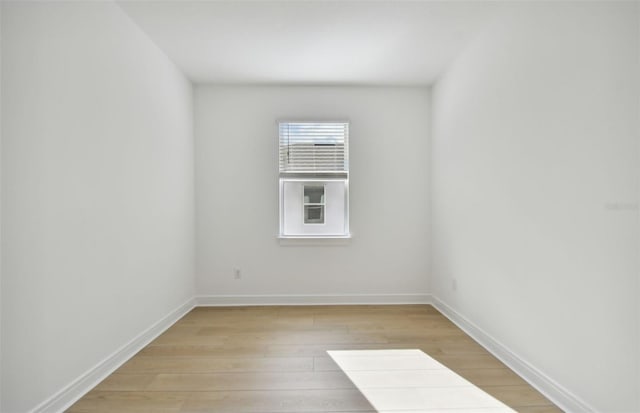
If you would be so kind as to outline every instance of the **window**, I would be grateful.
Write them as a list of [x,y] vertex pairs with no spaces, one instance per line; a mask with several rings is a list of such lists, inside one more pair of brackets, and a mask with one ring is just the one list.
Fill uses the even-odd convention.
[[345,122],[279,122],[279,169],[280,191],[280,238],[349,238],[348,203],[348,146],[349,124]]
[[348,123],[280,122],[279,126],[280,158],[280,174],[298,173],[311,174],[318,174],[327,173],[332,174],[348,172],[348,153],[347,149],[348,133]]
[[313,223],[320,224],[324,224],[325,200],[325,185],[309,184],[305,184],[303,187],[304,200],[303,198],[304,218],[304,223],[309,224]]

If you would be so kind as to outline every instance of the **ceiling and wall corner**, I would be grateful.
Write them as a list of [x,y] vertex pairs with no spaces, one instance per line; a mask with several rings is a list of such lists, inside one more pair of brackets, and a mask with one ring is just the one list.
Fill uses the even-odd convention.
[[[436,82],[436,104],[420,102],[424,120],[411,111],[409,122],[424,134],[424,142],[403,135],[403,141],[428,152],[433,145],[439,152],[420,158],[418,153],[410,153],[411,170],[424,175],[418,192],[409,196],[429,211],[432,205],[439,223],[432,234],[420,234],[410,227],[411,238],[425,254],[418,263],[402,263],[397,268],[412,273],[402,279],[403,288],[427,288],[566,388],[598,408],[622,405],[632,397],[625,391],[613,389],[609,398],[621,396],[621,401],[610,401],[604,393],[609,389],[591,389],[588,372],[579,377],[580,368],[560,371],[565,364],[551,348],[554,343],[545,342],[533,349],[517,337],[551,331],[558,348],[564,349],[572,363],[582,360],[585,364],[595,361],[584,357],[586,347],[568,348],[593,320],[611,322],[607,327],[622,343],[597,342],[595,346],[620,345],[615,364],[630,352],[626,345],[640,340],[640,308],[628,300],[631,292],[640,290],[637,270],[634,275],[630,270],[628,246],[634,242],[620,242],[621,248],[607,256],[622,258],[611,265],[619,270],[615,285],[599,284],[599,275],[586,270],[582,281],[578,272],[556,271],[558,268],[541,268],[546,261],[536,262],[537,251],[549,253],[544,244],[536,250],[530,238],[518,243],[495,239],[499,226],[477,231],[507,205],[523,207],[511,211],[512,225],[523,227],[540,240],[546,235],[537,232],[530,222],[539,223],[540,217],[558,218],[550,208],[540,215],[530,206],[541,200],[529,198],[534,191],[545,194],[559,188],[539,175],[538,165],[531,167],[529,152],[544,157],[565,154],[568,160],[575,156],[592,161],[590,166],[611,161],[612,174],[622,171],[615,163],[617,150],[602,143],[593,130],[584,131],[584,140],[572,141],[583,123],[603,121],[605,112],[612,120],[628,115],[622,110],[605,110],[596,114],[587,110],[584,116],[571,116],[594,104],[606,104],[618,92],[622,96],[626,86],[605,87],[614,83],[619,69],[625,73],[620,78],[638,81],[616,65],[617,52],[627,39],[609,49],[600,48],[629,25],[613,25],[608,13],[587,18],[593,25],[584,25],[585,13],[565,13],[567,9],[581,4],[545,3],[537,7],[564,10],[551,19],[550,29],[531,22],[536,13],[528,2],[514,5],[522,11],[508,17],[502,14],[504,2],[413,2],[413,1],[118,1],[115,6],[112,3],[26,2],[24,7],[47,8],[47,14],[37,11],[29,18],[41,23],[31,26],[15,26],[12,33],[20,33],[29,46],[33,43],[41,47],[17,48],[5,39],[6,24],[0,26],[3,59],[8,45],[13,57],[18,56],[24,67],[11,67],[11,82],[5,84],[7,61],[1,60],[2,100],[7,101],[7,86],[12,87],[12,116],[4,116],[9,105],[2,106],[1,169],[2,262],[0,262],[0,298],[11,298],[12,311],[35,300],[39,305],[55,300],[44,289],[51,287],[64,297],[68,292],[53,282],[61,274],[60,268],[79,269],[68,254],[61,257],[42,249],[42,243],[52,241],[64,220],[74,221],[64,214],[68,208],[57,204],[47,211],[47,202],[38,202],[38,195],[61,203],[67,202],[52,193],[55,186],[46,180],[61,177],[101,199],[82,178],[71,176],[73,161],[68,165],[57,164],[58,155],[66,160],[62,146],[74,142],[87,152],[85,168],[93,172],[104,165],[81,136],[96,138],[124,126],[125,133],[113,135],[120,138],[131,135],[132,141],[122,141],[139,165],[149,166],[140,174],[154,182],[152,188],[141,184],[140,191],[166,188],[168,197],[154,213],[178,214],[185,227],[172,229],[180,240],[181,252],[173,256],[169,250],[151,255],[173,260],[161,279],[177,288],[166,288],[154,301],[154,311],[127,318],[127,332],[116,332],[110,343],[87,350],[103,354],[116,348],[125,335],[141,330],[171,306],[178,296],[193,294],[187,282],[178,282],[175,272],[193,273],[194,261],[199,261],[199,293],[275,293],[274,286],[300,287],[301,283],[288,285],[285,280],[293,274],[295,264],[282,271],[272,262],[269,263],[270,279],[241,288],[229,280],[207,278],[212,272],[225,277],[234,257],[232,250],[226,257],[217,256],[219,263],[207,259],[203,249],[198,260],[192,258],[195,252],[192,211],[199,205],[200,222],[207,226],[211,215],[202,209],[211,205],[215,211],[225,211],[235,203],[221,203],[215,199],[215,189],[202,187],[210,182],[207,173],[226,173],[218,169],[230,161],[215,153],[216,144],[225,145],[219,135],[229,130],[229,121],[236,119],[244,127],[230,147],[252,147],[250,140],[264,120],[248,122],[242,116],[242,105],[248,105],[257,118],[263,106],[275,103],[267,114],[304,111],[286,98],[299,99],[331,117],[348,106],[330,106],[331,96],[349,100],[357,108],[358,125],[365,130],[378,122],[389,123],[389,118],[360,122],[374,107],[395,115],[417,98],[432,93],[426,90]],[[83,366],[99,362],[98,355],[81,354],[81,362],[67,362],[35,349],[28,363],[18,367],[15,360],[9,360],[18,380],[25,382],[48,363],[48,372],[63,372],[64,378],[41,375],[33,390],[6,392],[7,381],[0,383],[2,402],[23,411],[54,393],[63,381],[82,371]],[[182,137],[193,136],[184,112],[191,110],[196,124],[195,141],[204,149],[199,162],[181,157],[188,144],[178,151],[163,152],[169,146],[153,147],[181,171],[177,175],[163,176],[162,167],[148,163],[145,137],[174,133]],[[619,226],[633,207],[633,201],[607,204],[616,230],[607,233],[605,220],[594,220],[603,231],[596,240],[587,237],[573,240],[590,248],[599,241],[607,251],[623,231]],[[77,74],[85,89],[102,88],[95,96],[110,95],[117,103],[112,111],[81,103],[86,101],[63,100],[62,105],[54,98],[78,92],[66,75],[70,71]],[[227,224],[218,222],[210,227],[223,230],[219,234],[208,230],[199,232],[200,247],[241,247],[251,229],[233,232]],[[21,334],[26,347],[55,335],[51,322],[35,311],[24,314],[32,329],[29,332],[10,327]],[[545,166],[547,175],[557,173],[558,181],[571,176],[571,168],[583,171],[591,178],[563,182],[580,187],[595,181],[597,188],[607,181],[583,163]],[[35,103],[30,113],[36,113],[49,130],[61,132],[52,141],[40,130],[30,132],[33,125],[14,113],[22,100]],[[37,274],[32,278],[14,277],[7,283],[7,274],[15,273],[16,256],[43,257],[56,265],[49,268],[21,269],[22,274]],[[576,212],[545,234],[554,242],[555,233],[571,238],[572,234],[562,232],[564,224],[589,216],[582,205],[575,205],[561,197],[556,205],[560,209],[574,207]],[[137,206],[126,202],[137,195],[120,194],[116,215],[135,223],[134,217],[147,217]],[[1,361],[6,360],[7,300],[1,302]],[[149,285],[158,285],[155,259],[138,262],[137,271],[149,274]],[[521,126],[537,116],[552,116],[549,128],[525,130]],[[99,273],[100,267],[61,278],[63,286],[75,282],[86,288],[84,275]],[[613,321],[602,317],[616,313],[628,328],[635,321],[638,326],[635,335],[621,332]],[[7,140],[7,121],[42,145],[30,146],[29,139],[18,139],[16,135]],[[570,319],[558,303],[584,303],[588,317],[575,311]],[[541,277],[522,277],[528,270],[512,261],[521,256],[522,261],[540,269]],[[73,317],[83,316],[69,310],[68,322],[62,327],[86,340],[86,332],[71,325]],[[263,236],[271,224],[252,218],[250,221],[261,231],[262,242],[275,242],[275,226],[272,239]],[[460,180],[481,181],[486,171],[501,171],[494,181],[480,182],[476,187]],[[128,94],[137,91],[153,98],[132,107]],[[186,91],[189,84],[170,62],[170,59],[195,85],[196,105]],[[34,198],[24,198],[34,194],[18,193],[18,198],[6,198],[7,192],[29,187],[38,192]],[[184,175],[190,161],[203,178],[194,182]],[[371,200],[373,192],[365,183],[353,199]],[[567,70],[573,57],[586,60],[585,70]],[[212,124],[209,109],[230,115],[231,119],[217,119],[220,125]],[[257,169],[240,172],[239,182],[249,185]],[[103,129],[81,134],[91,118],[104,126]],[[263,148],[276,143],[275,123],[271,134],[255,138],[273,141],[259,143]],[[84,244],[50,242],[56,252],[76,244],[78,248],[89,248]],[[29,60],[29,53],[45,53],[47,66]],[[395,251],[396,258],[415,259],[417,250]],[[97,179],[108,187],[114,184],[113,175],[97,173]],[[20,233],[36,233],[35,242],[15,242]],[[66,115],[75,110],[83,122],[63,124]],[[97,140],[105,145],[111,160],[119,160],[118,150],[109,147],[109,141]],[[529,193],[510,180],[547,183],[532,185]],[[98,297],[98,303],[123,297],[124,291]],[[389,287],[385,280],[367,286],[374,293]],[[536,305],[549,305],[553,307],[546,316],[536,315]],[[129,115],[154,106],[158,110],[141,118]],[[515,327],[509,317],[524,317],[527,328]],[[561,256],[551,255],[549,263],[559,263],[571,269]],[[572,149],[602,144],[602,152]],[[529,285],[542,293],[533,295],[516,288]],[[584,57],[592,47],[607,58]],[[362,217],[375,222],[375,213],[361,208]],[[574,123],[565,123],[553,117],[552,108]],[[589,305],[607,301],[605,311],[597,312]],[[636,352],[636,378],[640,390],[640,358]],[[633,366],[620,366],[624,378],[631,377]],[[469,293],[479,273],[487,280]],[[57,7],[76,9],[64,16],[53,11]],[[255,240],[247,244],[260,253],[264,246]],[[169,244],[168,237],[159,236],[160,251]],[[608,2],[609,6],[625,8],[634,3]],[[33,174],[29,164],[53,174]],[[31,181],[22,184],[17,172],[24,171]],[[564,331],[557,321],[563,317],[572,331]],[[7,20],[4,9],[8,1],[0,5],[0,22]],[[506,302],[503,312],[491,308],[496,302]],[[377,246],[384,250],[388,240],[376,237]],[[420,218],[420,224],[436,223],[429,215]],[[590,250],[586,261],[593,262],[599,251]],[[314,249],[299,249],[311,261]],[[131,238],[140,241],[146,236],[133,230]],[[401,185],[393,190],[406,195],[409,187]],[[640,233],[637,223],[629,224],[627,230]],[[73,185],[64,187],[65,194],[74,196]],[[436,122],[433,135],[429,131],[433,112]],[[255,179],[266,186],[267,172]],[[600,366],[609,378],[614,367]],[[367,243],[359,241],[355,233],[354,250]],[[393,268],[390,257],[383,257],[386,268]],[[28,75],[41,87],[34,92]],[[271,167],[271,158],[261,160],[264,168]],[[575,94],[563,94],[567,87],[576,87]],[[234,189],[223,183],[221,187],[226,194]],[[359,288],[354,282],[345,284],[352,291]],[[227,107],[219,100],[228,98],[233,105]],[[45,35],[50,28],[62,37]],[[410,220],[404,216],[402,228],[407,229]],[[540,136],[553,136],[554,142],[546,142]],[[274,204],[259,213],[273,213]],[[249,278],[261,269],[250,267]],[[59,42],[67,36],[70,48]],[[535,152],[547,143],[549,151]],[[54,337],[54,346],[63,347],[59,339]],[[340,256],[338,249],[323,252]],[[485,209],[487,203],[495,203],[495,209]],[[605,94],[592,99],[594,90]],[[628,179],[626,173],[613,187]],[[109,55],[104,65],[94,64]],[[375,153],[362,152],[361,160]],[[589,7],[599,7],[603,3],[594,1]],[[97,280],[109,284],[108,275]],[[13,258],[9,272],[6,257]],[[70,89],[60,90],[57,87],[71,84]],[[116,114],[115,124],[106,114]],[[498,34],[507,25],[512,31]],[[47,53],[52,45],[59,53]],[[495,279],[503,283],[492,289]],[[523,27],[515,27],[514,22],[524,22]],[[171,118],[171,114],[180,113],[180,119]],[[362,174],[375,173],[363,167]],[[331,285],[341,285],[338,276]],[[555,287],[564,286],[564,296]],[[384,94],[394,95],[387,103]],[[452,187],[443,184],[451,177]],[[7,375],[7,364],[3,362],[2,369]],[[392,230],[394,240],[402,238]],[[159,226],[148,225],[153,233]],[[316,292],[325,292],[315,283]],[[314,102],[314,94],[324,96]],[[582,289],[582,282],[593,288]],[[629,150],[640,155],[637,147]],[[376,142],[385,137],[376,134]],[[424,281],[415,274],[424,273]],[[121,78],[119,70],[128,71]],[[308,86],[322,86],[312,91]],[[531,130],[543,131],[533,136]],[[629,154],[619,155],[627,161]],[[435,263],[429,272],[429,261]],[[7,404],[7,393],[13,399]],[[429,163],[437,165],[429,171]],[[278,173],[274,162],[273,175]]]
[[194,83],[233,84],[308,85],[430,85],[440,75],[473,35],[498,8],[497,3],[468,1],[450,2],[430,1],[426,2],[293,1],[117,1],[123,10],[164,50]]
[[[456,60],[469,54],[468,48],[477,35],[496,24],[500,27],[507,21],[528,21],[529,2],[514,6],[515,14],[502,15],[504,4],[497,2],[467,2],[451,3],[429,2],[201,2],[129,2],[121,1],[120,5],[174,60],[194,82],[222,84],[365,85],[430,85],[451,68]],[[587,43],[587,33],[581,39],[580,13],[575,20],[569,15],[555,19],[553,28],[561,45],[576,44],[577,50],[564,49],[565,56],[555,55],[551,52],[541,53],[537,63],[556,71],[557,61],[566,62],[578,57]],[[547,34],[538,24],[520,45],[522,53],[545,44]],[[528,79],[508,70],[503,75],[508,84],[503,92],[527,89]],[[470,91],[481,89],[481,78],[475,74],[473,61],[467,68],[471,73],[466,80]],[[446,284],[451,276],[440,272],[437,265],[432,275],[437,284],[445,285],[440,292],[446,299]],[[489,55],[499,60],[487,63],[501,73],[500,65],[506,65],[510,57]],[[436,235],[436,242],[445,248],[452,239]],[[553,8],[567,6],[548,3],[539,7],[553,13]],[[509,37],[509,33],[492,39],[497,45]],[[610,2],[612,8],[626,7],[624,2]],[[541,81],[536,90],[545,91],[545,83]],[[523,96],[514,102],[524,104],[527,99]],[[515,112],[514,118],[524,118],[524,113]],[[579,75],[573,81],[589,81]],[[456,235],[456,242],[464,241],[464,236]],[[436,250],[437,259],[442,262],[443,256]],[[463,127],[465,120],[461,118],[458,127]],[[603,28],[611,22],[601,21]],[[555,92],[549,91],[551,101]],[[578,391],[585,396],[590,392]]]

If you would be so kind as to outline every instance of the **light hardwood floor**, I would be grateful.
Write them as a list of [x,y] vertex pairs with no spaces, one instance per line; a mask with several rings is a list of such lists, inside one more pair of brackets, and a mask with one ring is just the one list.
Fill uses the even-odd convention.
[[327,354],[327,350],[392,349],[419,349],[517,411],[527,413],[549,413],[561,411],[431,306],[425,305],[399,305],[395,306],[280,306],[258,307],[208,307],[194,309],[71,407],[69,413],[133,412],[185,413],[190,412],[253,412],[257,413],[350,412],[368,413],[376,411]]

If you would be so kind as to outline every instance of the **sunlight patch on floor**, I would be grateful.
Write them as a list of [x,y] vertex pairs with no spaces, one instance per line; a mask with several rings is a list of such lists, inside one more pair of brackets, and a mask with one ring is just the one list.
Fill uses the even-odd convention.
[[327,352],[353,383],[379,413],[393,413],[397,412],[424,413],[444,412],[453,413],[511,413],[515,411],[460,376],[420,350],[351,350]]

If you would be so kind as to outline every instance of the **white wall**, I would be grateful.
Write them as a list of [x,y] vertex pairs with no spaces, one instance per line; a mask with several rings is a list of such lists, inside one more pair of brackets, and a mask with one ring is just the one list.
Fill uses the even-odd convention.
[[[0,98],[0,355],[2,355],[2,260],[1,256],[2,244],[2,221],[1,223],[2,199],[1,175],[2,167],[1,157],[2,139],[2,103]],[[2,54],[1,50],[2,40],[2,5],[0,2],[0,97],[2,97]],[[2,405],[2,374],[0,374],[0,410]],[[0,356],[0,372],[2,371],[2,357]]]
[[2,2],[2,193],[2,351],[3,413],[24,412],[42,402],[193,296],[193,249],[194,237],[192,107],[192,88],[179,71],[126,16],[115,4],[103,2]]
[[[433,292],[443,301],[595,409],[604,412],[627,412],[640,410],[637,399],[638,321],[638,131],[639,64],[638,3],[564,2],[516,4],[471,43],[434,89],[432,194],[433,204]],[[457,280],[457,292],[452,289],[452,279]]]
[[[428,188],[424,185],[428,178],[428,136],[429,90],[422,88],[315,87],[220,87],[198,86],[195,94],[197,242],[197,290],[202,295],[400,294],[427,293],[428,249]],[[353,238],[349,245],[315,246],[281,246],[278,242],[278,140],[277,119],[350,119],[350,221]],[[242,279],[234,280],[233,267],[241,268]]]

